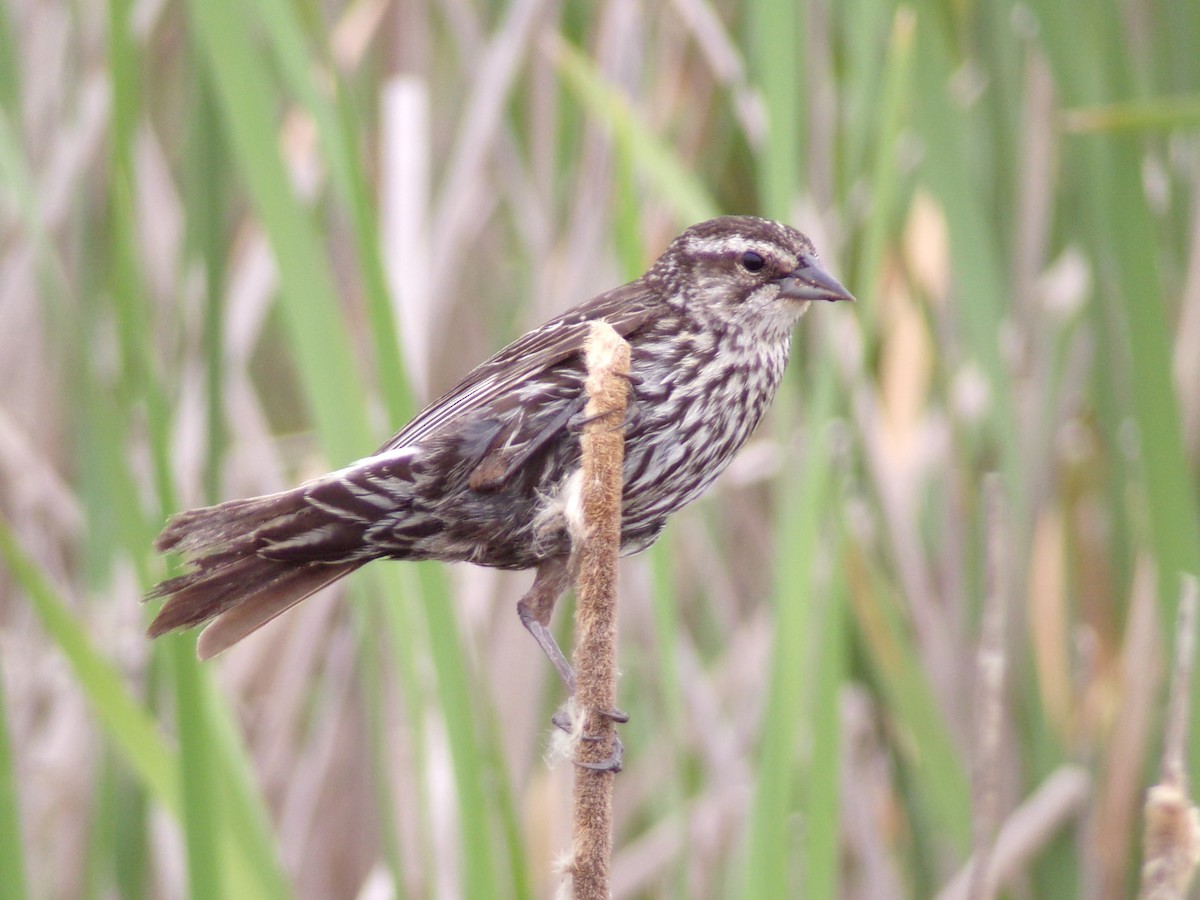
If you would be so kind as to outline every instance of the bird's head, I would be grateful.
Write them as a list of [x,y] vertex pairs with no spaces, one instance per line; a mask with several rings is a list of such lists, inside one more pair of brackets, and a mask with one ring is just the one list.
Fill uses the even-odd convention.
[[777,222],[750,216],[727,216],[695,224],[677,237],[655,263],[646,277],[657,282],[669,302],[685,306],[691,314],[711,317],[715,321],[748,327],[790,330],[811,301],[854,300],[853,296],[821,266],[812,242],[799,231]]

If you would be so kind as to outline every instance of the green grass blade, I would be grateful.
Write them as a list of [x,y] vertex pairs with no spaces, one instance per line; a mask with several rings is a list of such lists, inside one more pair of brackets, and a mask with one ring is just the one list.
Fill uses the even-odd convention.
[[[804,839],[802,873],[806,896],[817,898],[833,898],[841,895],[838,889],[841,864],[841,762],[842,744],[841,689],[847,676],[848,652],[844,585],[838,580],[824,596],[810,600],[816,606],[808,642],[813,658],[811,668],[810,705],[806,725],[807,739],[805,743],[811,750],[806,762],[800,769],[800,791]],[[831,541],[827,551],[836,558],[841,541]]]
[[[117,748],[140,782],[163,807],[179,817],[183,810],[178,759],[162,739],[152,718],[130,695],[116,669],[95,650],[84,629],[32,561],[20,549],[6,521],[0,519],[0,555],[27,596],[43,626],[67,658],[106,736]],[[247,823],[252,814],[243,806],[213,825],[221,837],[222,859],[229,860],[229,880],[223,884],[225,895],[250,898],[287,896],[286,882],[276,866],[274,850],[263,855],[263,841],[252,840],[255,832]],[[233,796],[248,797],[254,794],[244,787]],[[227,775],[233,770],[226,764],[222,771]],[[194,749],[203,753],[205,744]]]
[[[418,572],[407,566],[395,566],[375,574],[380,599],[374,606],[384,625],[386,642],[397,670],[397,688],[408,713],[407,724],[415,769],[419,772],[428,771],[428,733],[426,727],[426,703],[423,695],[419,664],[430,651],[420,637],[427,629],[424,619],[424,605],[418,602],[421,591]],[[421,791],[413,800],[418,806],[418,820],[423,826],[417,833],[417,851],[423,859],[432,859],[432,821],[427,792]],[[379,759],[376,764],[386,770],[387,760]],[[385,780],[386,772],[381,770],[380,781]]]
[[363,403],[352,400],[360,395],[360,379],[336,302],[335,282],[311,214],[294,195],[280,158],[275,128],[276,110],[265,65],[251,40],[241,5],[228,0],[191,0],[187,6],[224,116],[230,147],[258,216],[270,240],[280,272],[282,305],[298,369],[323,444],[331,458],[342,463],[360,457],[372,443]]
[[[900,139],[908,120],[912,90],[913,53],[917,23],[915,14],[909,7],[901,6],[897,10],[894,18],[883,70],[883,83],[879,128],[872,141],[874,158],[871,176],[872,214],[868,220],[861,242],[853,285],[867,299],[873,296],[878,288],[885,251],[896,234],[900,195],[900,170],[898,164]],[[860,315],[865,333],[864,337],[869,343],[877,315]]]
[[[989,438],[1011,443],[1011,377],[1001,356],[1000,326],[1008,304],[1007,287],[1000,256],[1001,239],[993,231],[983,195],[968,164],[971,159],[970,130],[961,126],[963,112],[955,106],[949,89],[954,71],[946,36],[933,27],[923,27],[917,31],[915,91],[925,99],[914,116],[916,126],[927,137],[925,158],[920,171],[923,182],[933,190],[946,214],[959,294],[971,300],[956,306],[969,353],[987,381],[990,398]],[[1007,458],[1014,458],[1010,448]]]
[[[168,440],[169,419],[164,398],[148,351],[154,346],[149,337],[152,315],[142,282],[134,207],[135,166],[132,151],[139,116],[140,60],[131,25],[131,2],[114,0],[109,5],[109,53],[113,82],[113,144],[111,184],[112,297],[118,325],[123,364],[123,395],[130,408],[140,399],[145,405],[154,476],[161,508],[174,508]],[[182,747],[176,758],[180,780],[179,811],[182,815],[189,893],[196,900],[222,897],[222,861],[219,855],[220,817],[214,807],[215,781],[206,746],[204,713],[198,704],[195,661],[181,658],[188,651],[174,644],[176,715]],[[143,556],[135,542],[130,548],[135,558]]]
[[784,221],[791,217],[801,174],[801,134],[807,113],[802,90],[805,60],[795,49],[803,44],[801,21],[805,6],[790,0],[761,0],[750,7],[751,32],[749,60],[754,81],[762,95],[767,119],[767,139],[759,155],[758,176],[759,203],[764,215]]
[[0,5],[0,111],[9,112],[17,110],[22,78],[18,66],[19,54],[13,27],[12,16],[14,9],[10,4]]
[[472,688],[453,604],[445,589],[445,579],[432,563],[417,563],[432,658],[437,674],[440,709],[444,717],[456,780],[460,813],[459,827],[464,865],[464,891],[466,896],[481,897],[495,894],[498,884],[495,854],[496,840],[493,836],[489,813],[493,805],[485,786],[486,760],[476,735],[476,725],[472,711],[478,706],[479,696]]
[[[252,900],[257,897],[286,898],[294,895],[283,868],[267,811],[261,802],[255,774],[244,748],[240,730],[227,704],[204,667],[193,655],[191,663],[198,673],[197,704],[203,710],[208,741],[200,749],[213,753],[221,780],[216,808],[222,812],[222,858],[227,861],[226,886],[230,894]],[[193,648],[194,640],[186,637],[173,638]]]
[[[198,78],[190,88],[194,112],[191,118],[185,174],[185,206],[188,211],[187,236],[190,251],[198,258],[205,277],[204,351],[206,407],[206,460],[204,486],[206,502],[214,504],[222,499],[222,467],[226,442],[224,409],[226,376],[225,372],[223,287],[226,275],[223,224],[227,211],[228,161],[218,111],[211,86],[204,78]],[[197,50],[189,45],[189,53],[194,58]]]
[[1079,133],[1189,129],[1200,127],[1200,97],[1195,96],[1149,98],[1145,100],[1074,108],[1063,112],[1063,125],[1066,130]]
[[6,710],[6,699],[4,687],[0,682],[0,897],[18,900],[27,896],[24,854],[20,822],[20,806],[16,783]]
[[829,494],[829,423],[834,395],[833,368],[821,365],[806,412],[806,431],[813,436],[798,477],[788,481],[787,497],[780,505],[782,517],[779,530],[780,562],[776,572],[774,640],[767,701],[763,713],[755,791],[749,819],[749,844],[744,887],[740,895],[749,898],[787,897],[795,892],[796,861],[789,824],[797,785],[795,761],[797,744],[805,719],[806,678],[812,676],[807,649],[817,637],[811,628],[813,606],[809,594],[813,584],[813,563],[821,544],[821,524],[827,514]]
[[[1179,406],[1171,371],[1173,351],[1168,307],[1160,267],[1162,241],[1148,207],[1142,179],[1145,149],[1132,133],[1086,135],[1074,147],[1088,188],[1084,193],[1085,225],[1094,259],[1100,263],[1108,293],[1121,308],[1119,314],[1102,319],[1113,348],[1129,348],[1132,410],[1137,426],[1139,459],[1130,474],[1140,480],[1159,580],[1159,596],[1164,626],[1169,634],[1175,623],[1180,574],[1200,572],[1200,512],[1197,505],[1196,481],[1186,455],[1179,420]],[[1124,43],[1113,37],[1121,24],[1111,15],[1101,19],[1109,28],[1086,31],[1092,53],[1080,58],[1069,50],[1080,5],[1062,0],[1047,7],[1049,45],[1058,51],[1050,57],[1061,77],[1066,104],[1095,106],[1104,90],[1129,91],[1132,81]],[[1200,767],[1200,716],[1192,714],[1189,753],[1192,767]],[[1098,78],[1097,59],[1110,58],[1111,65]],[[1193,697],[1200,696],[1200,671],[1195,671]]]
[[971,798],[968,777],[921,663],[920,656],[905,626],[897,600],[880,580],[867,577],[851,597],[859,636],[868,662],[899,736],[898,748],[913,772],[914,789],[911,794],[918,810],[935,826],[930,829],[935,847],[950,848],[963,859],[968,849],[971,823]]
[[97,788],[93,793],[90,835],[82,895],[89,900],[106,896],[113,891],[123,899],[140,900],[148,895],[150,878],[151,852],[148,839],[147,814],[151,803],[148,792],[143,789],[117,752],[108,746],[98,766]]
[[34,180],[23,151],[18,132],[14,127],[9,112],[0,105],[0,209],[7,214],[14,212],[20,217],[26,230],[33,234],[39,245],[44,248],[49,246],[37,209],[37,199],[31,187]]
[[223,897],[223,862],[220,857],[218,834],[223,820],[218,807],[221,797],[217,775],[219,768],[215,763],[203,695],[203,676],[196,658],[194,635],[172,638],[166,650],[171,659],[177,700],[176,723],[178,729],[181,794],[185,820],[184,839],[187,847],[189,896],[194,900]]
[[[263,21],[263,31],[272,46],[286,81],[313,117],[336,192],[348,206],[366,297],[366,308],[375,350],[378,377],[393,426],[399,428],[416,410],[408,382],[384,268],[378,218],[355,138],[357,130],[349,100],[340,88],[332,62],[314,63],[315,55],[300,20],[297,7],[282,0],[261,0],[253,7]],[[318,83],[317,76],[324,73],[332,86],[332,95]]]
[[[379,828],[383,859],[389,870],[397,900],[406,900],[406,868],[402,853],[394,796],[391,760],[392,752],[388,738],[393,715],[387,704],[389,700],[383,650],[387,643],[389,621],[385,614],[385,609],[407,610],[406,601],[390,603],[386,601],[371,603],[353,593],[351,602],[363,600],[362,614],[356,617],[359,670],[367,713],[366,723],[371,775],[375,798],[375,813]],[[416,676],[411,657],[397,655],[397,665],[402,670],[398,680],[406,709],[413,711],[412,721],[419,724],[423,717],[415,712],[420,706],[412,700],[416,695]],[[419,735],[414,735],[413,770],[425,771],[423,751]],[[424,815],[426,807],[422,803],[418,813],[422,834],[427,830],[428,818]]]
[[626,154],[644,178],[648,188],[673,207],[681,220],[690,223],[711,218],[719,214],[719,207],[708,191],[667,144],[652,133],[637,117],[626,98],[607,83],[589,60],[574,47],[562,40],[554,42],[554,61],[566,84],[581,104],[610,129],[615,143],[622,153]]
[[7,521],[0,518],[0,554],[17,582],[29,597],[33,609],[43,626],[66,656],[104,731],[114,742],[140,780],[166,808],[174,812],[180,810],[180,798],[173,755],[166,747],[153,720],[129,694],[115,668],[97,653],[80,622],[62,601],[33,561],[20,549]]

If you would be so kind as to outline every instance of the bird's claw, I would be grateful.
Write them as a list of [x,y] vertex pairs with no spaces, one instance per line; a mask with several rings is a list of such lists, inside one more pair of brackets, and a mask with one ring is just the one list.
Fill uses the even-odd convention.
[[[580,432],[587,426],[611,416],[617,410],[613,409],[589,415],[577,414],[568,419],[567,428],[573,432]],[[641,409],[635,397],[627,404],[620,426],[614,426],[613,430],[620,429],[626,431],[626,436],[641,419]]]
[[[576,759],[572,761],[577,767],[594,771],[617,773],[623,770],[623,745],[620,739],[614,733],[613,740],[613,748],[610,754],[602,760],[595,762],[584,762]],[[583,739],[597,741],[603,739],[597,736],[583,736]]]
[[[623,765],[623,744],[618,736],[613,733],[613,751],[605,758],[595,762],[583,762],[573,758],[572,762],[578,767],[596,771],[609,771],[615,773],[622,771]],[[569,735],[573,730],[573,722],[569,713],[564,710],[560,710],[552,716],[552,724]],[[613,708],[606,710],[596,710],[596,714],[616,724],[623,724],[629,722],[629,715],[621,710]],[[579,739],[591,743],[596,743],[607,739],[605,735],[580,734]]]
[[[615,708],[607,710],[596,710],[596,714],[616,724],[627,724],[630,717],[626,712]],[[552,724],[564,732],[570,733],[573,728],[573,721],[569,713],[561,709],[552,716]],[[585,739],[594,740],[599,738],[585,736]]]

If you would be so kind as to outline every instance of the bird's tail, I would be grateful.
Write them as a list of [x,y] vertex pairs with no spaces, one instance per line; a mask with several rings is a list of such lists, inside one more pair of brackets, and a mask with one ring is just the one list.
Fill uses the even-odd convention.
[[190,555],[189,572],[161,583],[146,598],[167,600],[148,630],[152,638],[173,630],[210,623],[200,637],[196,650],[202,659],[216,655],[321,588],[363,566],[367,558],[348,558],[346,553],[310,556],[272,552],[282,536],[301,535],[294,543],[303,543],[305,534],[322,535],[324,523],[313,521],[321,512],[305,502],[303,487],[290,491],[188,511],[171,518],[155,543],[159,552],[177,551]]

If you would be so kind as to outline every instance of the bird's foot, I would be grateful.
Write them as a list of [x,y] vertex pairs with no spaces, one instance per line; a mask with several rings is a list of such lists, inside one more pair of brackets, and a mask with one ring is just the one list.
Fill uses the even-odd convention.
[[[565,707],[552,717],[553,724],[572,738],[592,744],[606,740],[608,735],[583,734],[585,718],[580,718],[578,734],[575,729],[573,713],[575,709],[576,677],[574,670],[559,647],[548,625],[555,601],[569,583],[569,563],[565,558],[546,561],[539,569],[533,585],[517,606],[521,622],[535,639],[556,670],[570,697]],[[613,733],[613,751],[606,759],[593,762],[575,762],[579,767],[600,771],[620,772],[622,765],[623,747],[618,737]],[[599,717],[615,724],[623,724],[629,720],[628,714],[618,709],[596,710]]]
[[[585,416],[582,412],[572,416],[568,423],[568,428],[573,432],[579,433],[587,426],[596,422],[612,417],[616,410],[612,409]],[[627,433],[632,430],[641,419],[640,407],[635,398],[631,398],[631,402],[627,403],[620,425],[614,425],[612,430],[622,430]]]
[[[618,773],[623,769],[623,744],[614,730],[612,735],[613,743],[612,750],[609,755],[600,760],[586,762],[573,758],[572,762],[578,767],[595,771]],[[556,712],[552,718],[552,723],[570,736],[575,736],[575,726],[570,709],[573,704],[568,700],[568,706]],[[599,716],[616,724],[623,724],[629,721],[629,715],[620,709],[596,710]],[[606,740],[608,735],[595,735],[579,733],[578,740],[590,743],[598,743]]]

